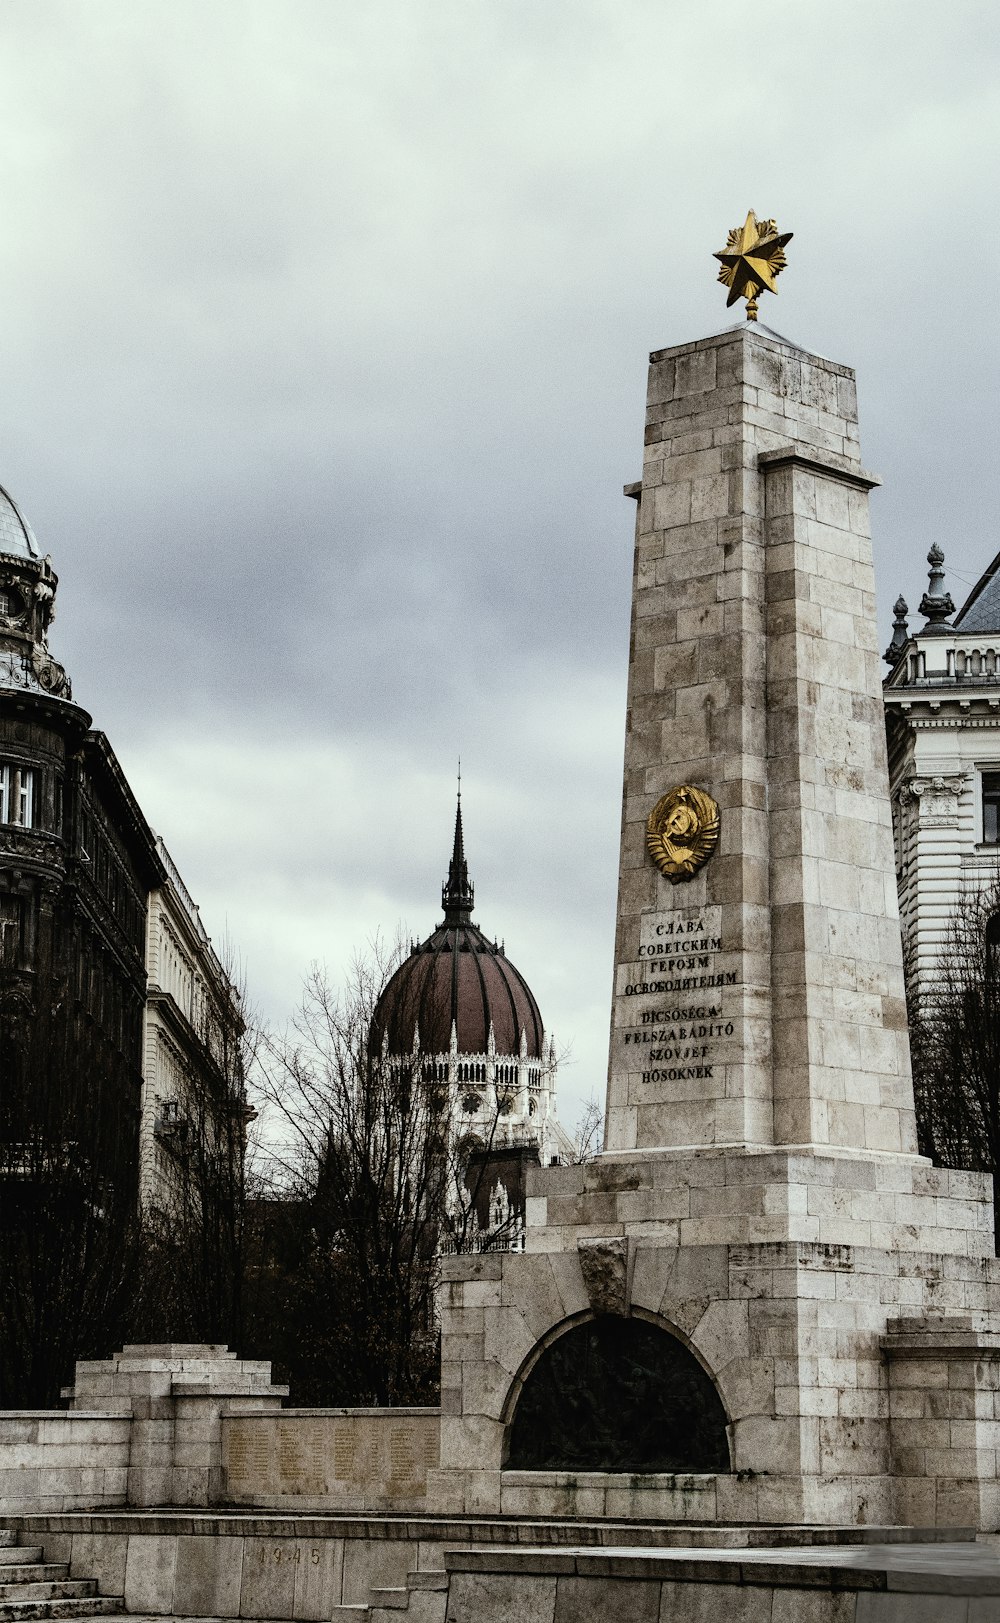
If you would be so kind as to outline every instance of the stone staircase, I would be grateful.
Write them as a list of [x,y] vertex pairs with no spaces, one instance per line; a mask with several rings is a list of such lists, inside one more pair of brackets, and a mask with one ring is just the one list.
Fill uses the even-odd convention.
[[447,1573],[443,1570],[420,1570],[408,1572],[405,1587],[371,1589],[367,1604],[334,1606],[332,1610],[332,1623],[445,1623],[448,1585]]
[[22,1619],[104,1617],[123,1613],[123,1598],[98,1596],[96,1580],[71,1580],[67,1563],[45,1563],[41,1546],[22,1546],[17,1543],[18,1535],[11,1530],[0,1528],[0,1623]]

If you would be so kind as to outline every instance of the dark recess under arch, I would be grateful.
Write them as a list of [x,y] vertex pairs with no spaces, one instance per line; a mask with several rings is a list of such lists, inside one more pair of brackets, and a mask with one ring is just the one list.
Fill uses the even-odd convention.
[[576,1325],[546,1348],[528,1374],[518,1400],[509,1435],[507,1469],[642,1472],[724,1472],[730,1469],[725,1411],[713,1383],[691,1352],[664,1328],[640,1319],[606,1316]]

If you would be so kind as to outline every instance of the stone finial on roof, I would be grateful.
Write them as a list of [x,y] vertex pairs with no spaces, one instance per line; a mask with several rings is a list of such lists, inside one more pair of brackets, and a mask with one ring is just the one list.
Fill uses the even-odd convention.
[[927,561],[930,566],[928,588],[921,600],[918,612],[926,616],[927,624],[923,630],[951,629],[948,623],[948,616],[954,613],[954,604],[950,594],[942,590],[945,577],[943,569],[944,553],[935,542],[927,555]]
[[894,616],[892,637],[883,657],[890,666],[894,666],[898,659],[899,655],[909,639],[907,616],[909,611],[905,599],[900,595],[895,602],[893,610]]

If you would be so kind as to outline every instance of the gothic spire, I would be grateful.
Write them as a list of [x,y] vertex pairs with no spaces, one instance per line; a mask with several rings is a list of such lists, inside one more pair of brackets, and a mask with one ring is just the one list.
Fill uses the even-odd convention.
[[474,888],[469,878],[464,849],[461,802],[461,780],[459,767],[459,782],[453,850],[447,881],[442,888],[442,902],[446,924],[459,924],[470,921],[474,902]]

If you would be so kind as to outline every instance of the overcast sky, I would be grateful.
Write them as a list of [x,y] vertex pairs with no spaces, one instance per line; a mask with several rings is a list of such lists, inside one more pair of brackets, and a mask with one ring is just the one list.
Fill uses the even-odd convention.
[[280,1021],[312,959],[338,972],[373,932],[427,934],[435,924],[451,840],[456,756],[462,755],[467,848],[482,928],[503,938],[570,1061],[563,1071],[564,1119],[605,1088],[634,507],[620,492],[640,471],[647,352],[715,332],[730,322],[711,255],[750,207],[795,233],[778,300],[762,300],[762,319],[796,342],[858,368],[864,463],[885,479],[872,501],[883,635],[897,591],[919,601],[930,542],[943,544],[956,601],[997,549],[997,175],[1000,10],[995,1],[775,0],[759,10],[719,0],[0,0],[0,480],[21,503],[61,576],[52,651],[68,665],[76,697],[109,735],[152,826],[165,837],[216,941],[229,933],[245,964],[251,998]]

